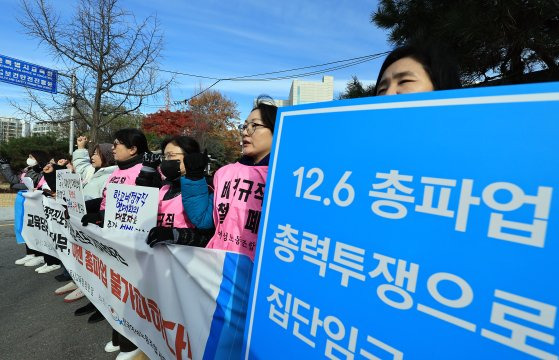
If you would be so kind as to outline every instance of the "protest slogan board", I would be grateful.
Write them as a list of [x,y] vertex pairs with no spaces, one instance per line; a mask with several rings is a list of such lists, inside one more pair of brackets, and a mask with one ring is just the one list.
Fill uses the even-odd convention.
[[67,205],[68,211],[73,213],[76,215],[86,215],[86,209],[83,195],[81,178],[79,174],[72,173],[67,170],[56,170],[56,198],[59,203]]
[[248,298],[253,264],[248,256],[223,251],[186,246],[158,246],[152,249],[145,243],[147,233],[132,230],[124,237],[121,232],[92,225],[82,226],[79,216],[70,213],[69,220],[64,216],[65,208],[53,199],[44,197],[41,191],[26,194],[24,205],[26,215],[31,215],[31,221],[23,223],[22,236],[29,247],[58,257],[71,275],[73,280],[106,319],[111,326],[135,344],[151,359],[239,359],[241,354]]
[[0,81],[12,84],[43,91],[51,93],[57,93],[57,78],[58,74],[56,70],[54,70],[3,55],[0,55]]
[[559,299],[559,83],[472,89],[369,98],[281,108],[277,118],[257,253],[247,322],[245,358],[420,359],[555,359],[559,358],[557,314]]
[[157,223],[157,214],[159,199],[159,189],[151,187],[136,186],[110,183],[106,190],[107,202],[104,223],[105,228],[110,229],[116,229],[129,232],[143,232],[148,233]]

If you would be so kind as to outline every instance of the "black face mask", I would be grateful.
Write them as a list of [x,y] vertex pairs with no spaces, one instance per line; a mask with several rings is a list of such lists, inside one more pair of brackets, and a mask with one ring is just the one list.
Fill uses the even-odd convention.
[[179,179],[181,175],[180,168],[180,160],[163,160],[160,165],[160,169],[162,174],[166,177],[166,180],[171,181],[173,181]]

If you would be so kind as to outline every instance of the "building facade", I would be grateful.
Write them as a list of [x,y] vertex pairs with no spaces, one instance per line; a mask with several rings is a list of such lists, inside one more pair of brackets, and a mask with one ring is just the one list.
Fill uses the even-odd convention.
[[19,138],[23,136],[27,136],[26,133],[30,127],[29,123],[22,120],[16,118],[0,117],[0,142],[6,142],[14,138]]
[[274,99],[275,105],[279,107],[296,105],[319,102],[332,101],[334,97],[334,76],[323,76],[322,82],[312,81],[293,80],[288,99]]

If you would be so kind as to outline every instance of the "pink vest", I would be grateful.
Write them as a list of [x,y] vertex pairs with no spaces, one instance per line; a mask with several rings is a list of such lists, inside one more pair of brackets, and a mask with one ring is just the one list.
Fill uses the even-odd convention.
[[163,200],[164,196],[170,188],[170,185],[165,185],[160,189],[159,196],[159,203],[157,219],[157,226],[180,228],[193,228],[195,227],[189,220],[184,211],[180,193],[172,199],[167,200]]
[[41,177],[37,185],[36,189],[42,189],[42,187],[45,183],[46,185],[46,181],[44,177],[44,176],[41,176]]
[[123,170],[117,168],[108,178],[105,184],[103,191],[103,196],[101,205],[99,210],[104,210],[106,203],[106,190],[109,183],[135,185],[135,181],[138,176],[140,172],[142,167],[142,163],[141,163],[127,169],[121,169]]
[[248,255],[253,261],[255,252],[265,187],[268,166],[248,166],[236,163],[220,168],[213,177],[215,186],[213,215],[216,231],[206,248],[220,249]]

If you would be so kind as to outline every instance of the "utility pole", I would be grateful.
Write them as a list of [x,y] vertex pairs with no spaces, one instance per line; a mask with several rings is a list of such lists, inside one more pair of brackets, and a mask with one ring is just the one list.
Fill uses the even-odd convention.
[[75,105],[76,81],[76,77],[75,73],[72,73],[71,78],[71,100],[70,121],[69,142],[69,154],[72,155],[73,153],[74,133],[74,114],[75,108],[74,110]]

